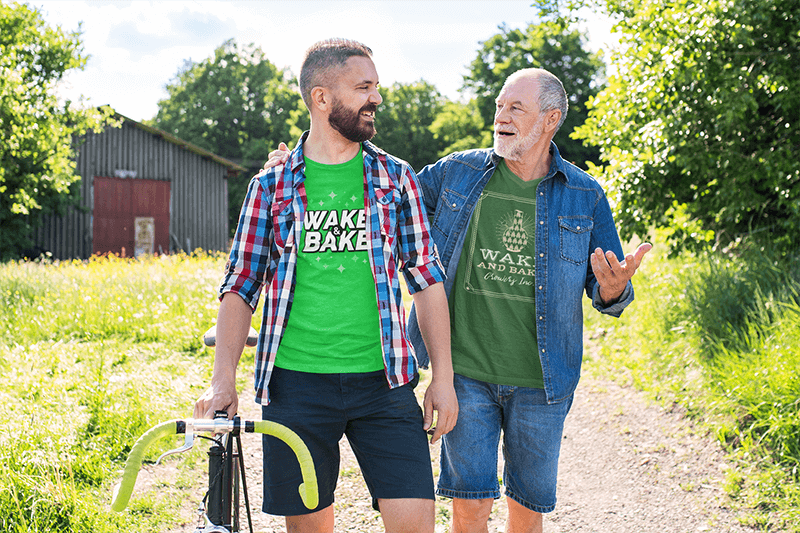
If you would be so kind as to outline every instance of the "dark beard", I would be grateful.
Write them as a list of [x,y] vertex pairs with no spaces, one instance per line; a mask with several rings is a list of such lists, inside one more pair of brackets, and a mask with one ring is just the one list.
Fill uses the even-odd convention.
[[369,103],[364,106],[356,112],[347,108],[340,102],[337,99],[333,104],[331,112],[329,116],[329,124],[344,137],[350,141],[358,143],[371,139],[376,133],[374,123],[362,122],[360,118],[361,113],[367,111],[377,111],[377,104]]

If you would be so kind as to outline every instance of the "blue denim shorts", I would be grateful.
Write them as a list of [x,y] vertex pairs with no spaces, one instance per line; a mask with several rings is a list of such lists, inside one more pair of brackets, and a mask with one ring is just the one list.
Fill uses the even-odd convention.
[[527,508],[540,513],[550,512],[555,508],[556,498],[557,471],[564,421],[572,403],[573,396],[557,404],[548,404],[543,389],[499,385],[487,383],[456,374],[454,383],[459,405],[459,415],[456,427],[442,438],[441,469],[437,490],[439,496],[464,499],[500,498],[500,490],[497,473],[498,449],[502,429],[504,465],[503,480],[506,495]]
[[303,479],[297,460],[290,448],[280,440],[270,436],[263,436],[264,464],[264,490],[263,511],[271,515],[292,516],[306,514],[326,508],[333,503],[340,465],[339,442],[343,435],[347,437],[371,494],[373,507],[378,510],[377,499],[414,498],[434,500],[435,496],[428,439],[423,427],[422,413],[414,393],[418,378],[401,387],[390,389],[383,371],[351,374],[318,374],[293,371],[275,367],[269,383],[270,404],[262,407],[262,419],[281,423],[294,431],[303,439],[313,458],[319,486],[319,505],[314,509],[306,509],[297,490]]

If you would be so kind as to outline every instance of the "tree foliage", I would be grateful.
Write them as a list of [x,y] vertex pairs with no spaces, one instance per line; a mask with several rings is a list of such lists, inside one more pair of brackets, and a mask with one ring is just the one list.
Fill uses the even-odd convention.
[[477,100],[474,98],[465,104],[458,102],[447,101],[430,127],[435,139],[440,147],[438,157],[443,157],[451,153],[470,149],[491,147],[493,142],[491,131],[484,128],[485,124],[478,109]]
[[743,240],[776,247],[781,254],[796,253],[800,246],[800,128],[797,121],[800,116],[800,4],[795,0],[715,0],[699,3],[684,0],[606,0],[607,9],[620,20],[615,29],[622,34],[621,47],[613,58],[616,72],[609,80],[609,86],[592,101],[589,119],[578,134],[601,149],[605,167],[597,169],[610,184],[618,204],[618,217],[623,236],[644,235],[653,227],[669,228],[673,249],[696,248],[711,240],[722,247]]
[[262,166],[269,152],[281,142],[292,138],[298,129],[308,129],[309,122],[296,85],[286,70],[279,69],[268,60],[262,49],[252,44],[241,46],[231,39],[217,48],[212,56],[200,62],[186,61],[172,82],[167,85],[168,98],[159,102],[157,115],[150,124],[248,168],[247,174],[229,180],[229,227],[234,231],[248,181]]
[[583,124],[587,116],[586,101],[597,93],[604,77],[604,64],[600,55],[586,50],[586,35],[556,20],[536,24],[530,24],[527,29],[511,29],[504,25],[499,28],[500,32],[483,43],[470,67],[470,73],[465,77],[464,88],[475,92],[479,111],[488,132],[492,130],[495,108],[495,100],[506,78],[520,69],[535,67],[543,68],[555,74],[562,82],[569,97],[569,110],[566,120],[554,139],[564,157],[574,161],[581,167],[586,168],[585,161],[598,162],[598,150],[570,137],[575,128]]
[[376,127],[377,133],[373,140],[376,144],[389,153],[408,161],[415,170],[419,171],[423,166],[435,162],[439,155],[439,143],[430,127],[441,111],[445,100],[434,86],[421,80],[411,84],[394,83],[391,87],[380,89],[383,101],[376,115]]
[[83,54],[79,31],[69,32],[48,27],[38,11],[25,5],[0,3],[0,228],[0,259],[17,255],[30,245],[31,231],[42,213],[62,213],[67,206],[74,204],[78,196],[75,185],[81,178],[75,174],[75,149],[78,138],[89,130],[99,131],[111,114],[110,110],[84,109],[70,102],[60,102],[57,96],[57,84],[70,69],[83,69],[86,59]]

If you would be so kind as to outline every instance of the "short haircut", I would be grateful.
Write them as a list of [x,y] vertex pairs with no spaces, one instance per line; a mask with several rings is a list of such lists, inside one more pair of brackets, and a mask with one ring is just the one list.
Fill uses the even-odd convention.
[[319,86],[330,87],[334,80],[335,70],[344,66],[349,58],[355,56],[372,58],[372,50],[368,47],[357,41],[339,38],[333,38],[321,41],[313,45],[306,51],[299,78],[300,89],[303,100],[306,106],[311,110],[311,92],[314,87]]
[[545,69],[537,68],[526,68],[518,71],[510,75],[506,80],[505,84],[518,78],[523,77],[530,77],[536,80],[539,90],[539,97],[538,102],[540,113],[545,113],[554,109],[559,109],[561,112],[561,117],[559,122],[555,131],[559,129],[564,122],[566,118],[568,110],[568,101],[566,93],[562,83],[559,78]]

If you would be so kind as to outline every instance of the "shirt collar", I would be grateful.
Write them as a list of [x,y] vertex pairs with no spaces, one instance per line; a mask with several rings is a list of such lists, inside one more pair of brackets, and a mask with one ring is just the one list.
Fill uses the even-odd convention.
[[549,171],[545,178],[554,177],[560,175],[564,181],[569,182],[569,174],[566,170],[566,163],[560,155],[560,153],[555,143],[551,140],[550,147],[550,153],[552,157]]
[[[290,168],[292,173],[297,173],[305,166],[304,155],[304,144],[309,134],[309,131],[305,131],[300,138],[294,150],[292,150],[288,160],[286,166]],[[375,158],[382,154],[386,153],[369,141],[363,141],[362,148],[366,160],[368,155],[370,159]]]
[[[563,179],[568,182],[569,180],[568,174],[566,170],[565,162],[561,156],[556,144],[551,139],[550,148],[550,153],[552,157],[550,167],[547,174],[544,178],[545,179],[557,176],[560,174]],[[490,151],[490,158],[487,162],[492,166],[496,167],[503,158],[497,154],[493,148]]]

